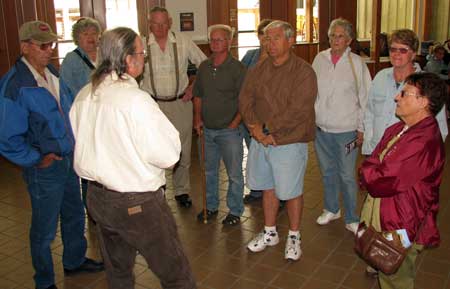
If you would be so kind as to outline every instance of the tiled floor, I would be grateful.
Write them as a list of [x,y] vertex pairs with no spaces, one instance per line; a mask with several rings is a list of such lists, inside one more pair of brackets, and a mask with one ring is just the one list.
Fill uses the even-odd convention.
[[[284,241],[260,253],[249,253],[245,245],[262,226],[262,211],[260,202],[246,206],[241,225],[231,228],[222,226],[220,222],[227,212],[224,197],[227,182],[222,179],[221,190],[221,205],[219,217],[207,224],[197,222],[195,216],[201,209],[201,193],[198,163],[195,149],[192,170],[193,192],[194,206],[188,210],[177,207],[169,184],[167,197],[178,224],[179,232],[200,288],[224,289],[228,288],[255,289],[267,288],[338,289],[365,289],[378,288],[376,280],[364,275],[365,266],[352,251],[353,242],[351,233],[345,230],[343,220],[338,220],[327,226],[321,227],[315,224],[315,219],[322,211],[322,189],[317,162],[310,144],[310,154],[305,183],[305,206],[301,228],[303,255],[298,263],[283,260]],[[0,289],[33,289],[33,271],[29,252],[28,233],[31,212],[29,199],[18,168],[0,158]],[[442,241],[440,248],[426,251],[418,257],[417,289],[450,289],[450,222],[444,221],[450,219],[449,203],[450,169],[447,164],[441,192],[441,206],[439,219]],[[55,266],[57,286],[61,289],[100,289],[107,288],[104,273],[88,274],[75,277],[64,277],[61,261],[62,247],[59,235],[52,245]],[[158,281],[147,267],[142,257],[138,256],[135,264],[136,288],[160,288]],[[86,233],[89,243],[88,255],[95,258],[100,258],[92,223],[87,223]],[[287,215],[283,210],[278,217],[279,230],[284,237],[287,230]],[[450,143],[446,143],[449,152]]]

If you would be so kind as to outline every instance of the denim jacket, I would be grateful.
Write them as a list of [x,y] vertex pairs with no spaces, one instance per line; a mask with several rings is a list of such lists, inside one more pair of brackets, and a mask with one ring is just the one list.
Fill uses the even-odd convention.
[[[60,76],[62,80],[71,90],[75,97],[83,86],[84,87],[89,81],[92,70],[76,52],[72,51],[66,55],[61,65],[60,70]],[[76,50],[80,52],[84,56],[88,59],[90,59],[84,51],[84,50],[77,46]]]

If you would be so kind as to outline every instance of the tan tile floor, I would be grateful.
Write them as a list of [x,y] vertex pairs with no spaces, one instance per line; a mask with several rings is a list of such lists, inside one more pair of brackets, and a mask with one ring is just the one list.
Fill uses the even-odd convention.
[[[376,280],[366,276],[364,272],[365,265],[353,252],[352,236],[344,227],[342,219],[323,227],[316,225],[315,220],[322,210],[322,188],[319,171],[312,146],[310,144],[310,156],[305,181],[305,206],[301,228],[303,255],[299,262],[288,262],[283,259],[284,242],[261,253],[249,253],[246,249],[246,244],[262,227],[262,212],[260,202],[246,206],[241,226],[223,227],[220,221],[227,213],[225,201],[226,177],[222,177],[220,214],[217,218],[205,225],[196,221],[195,216],[202,208],[198,158],[195,150],[193,150],[194,161],[192,167],[193,194],[194,206],[189,209],[178,208],[173,198],[173,193],[169,183],[167,198],[178,224],[179,232],[200,288],[227,289],[295,288],[308,289],[371,289],[378,288]],[[29,198],[21,177],[20,169],[0,158],[0,289],[33,289],[33,271],[29,252],[28,235],[31,214]],[[449,203],[450,169],[447,164],[441,192],[441,206],[439,218],[442,241],[440,248],[426,251],[419,256],[416,289],[450,289],[450,222],[444,221],[450,219]],[[57,287],[61,289],[103,289],[107,287],[104,273],[88,274],[71,277],[64,277],[61,261],[62,247],[59,233],[52,245],[56,274]],[[144,259],[138,255],[135,267],[136,289],[152,288],[160,288],[158,281],[147,267]],[[89,244],[88,255],[95,258],[100,257],[95,234],[91,222],[86,225],[86,234]],[[278,218],[279,230],[284,237],[287,231],[287,217],[285,211],[281,211]]]

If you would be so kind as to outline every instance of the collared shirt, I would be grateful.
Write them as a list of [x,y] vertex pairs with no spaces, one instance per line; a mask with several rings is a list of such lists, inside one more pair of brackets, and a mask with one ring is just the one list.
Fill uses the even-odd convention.
[[[89,82],[92,70],[83,60],[76,52],[72,51],[66,55],[61,65],[60,70],[60,76],[63,80],[69,87],[72,91],[75,96],[81,89],[84,86]],[[95,67],[95,62],[90,61],[89,57],[85,51],[82,48],[78,47],[76,49]]]
[[238,113],[239,95],[241,87],[245,77],[246,70],[243,64],[229,54],[223,63],[216,67],[213,64],[213,59],[209,58],[201,64],[198,70],[193,92],[194,96],[201,98],[202,102],[202,117],[205,127],[211,129],[222,129],[227,127]]
[[96,181],[104,185],[109,189],[121,192],[139,192],[154,191],[165,184],[165,169],[175,164],[179,159],[181,148],[178,132],[147,93],[141,90],[134,78],[125,74],[120,80],[116,73],[111,73],[101,83],[93,93],[90,83],[81,90],[76,99],[70,112],[70,118],[76,140],[74,156],[74,168],[78,175],[86,179]]
[[[353,131],[357,130],[363,133],[363,114],[366,106],[368,94],[371,82],[371,77],[367,66],[359,56],[350,52],[350,48],[347,49],[334,66],[331,57],[331,48],[321,52],[314,59],[312,66],[316,73],[318,80],[318,95],[315,103],[316,125],[326,132],[339,133]],[[352,57],[352,61],[356,75],[353,74],[349,57]]]
[[[391,67],[382,70],[378,72],[373,81],[369,93],[367,105],[364,117],[364,140],[362,148],[362,154],[367,155],[371,154],[383,135],[386,128],[399,121],[399,118],[395,115],[396,105],[394,98],[404,87],[404,82],[397,85],[394,76],[393,68]],[[445,107],[436,115],[442,137],[444,141],[448,133],[447,123],[445,113]],[[416,73],[417,72],[421,71],[420,66],[415,64]]]
[[[174,56],[173,43],[176,42],[178,55],[179,69],[179,85],[177,95],[182,94],[189,84],[189,80],[187,74],[188,62],[189,60],[198,67],[202,61],[206,59],[205,55],[195,43],[184,35],[180,33],[173,34],[170,30],[164,52],[160,47],[152,33],[149,37],[147,49],[151,50],[149,54],[152,58],[153,75],[156,88],[155,90],[158,97],[163,98],[170,98],[175,96],[176,80],[175,58]],[[145,66],[144,76],[141,82],[141,88],[152,94],[154,93],[152,87],[150,78],[149,63],[147,62]]]
[[47,66],[44,70],[45,78],[29,63],[25,57],[20,58],[27,66],[31,72],[36,81],[38,86],[41,87],[45,88],[54,96],[58,103],[60,102],[59,85],[59,78],[50,72]]
[[265,124],[268,129],[275,140],[277,144],[281,145],[302,142],[308,142],[313,140],[315,136],[315,119],[314,104],[317,94],[317,82],[315,72],[308,63],[291,52],[288,59],[282,64],[278,66],[274,65],[271,58],[267,58],[248,71],[246,79],[243,85],[239,97],[240,105],[239,103],[240,112],[246,124]]

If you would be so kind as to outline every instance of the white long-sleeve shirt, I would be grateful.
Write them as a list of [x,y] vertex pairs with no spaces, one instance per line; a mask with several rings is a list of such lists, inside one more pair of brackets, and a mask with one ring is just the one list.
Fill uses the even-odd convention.
[[96,181],[104,185],[109,189],[121,192],[137,192],[154,191],[166,183],[164,169],[174,165],[179,159],[181,147],[178,132],[162,112],[149,94],[139,88],[135,79],[128,75],[124,75],[124,79],[119,79],[116,73],[112,73],[106,77],[93,94],[91,83],[84,87],[78,94],[70,111],[70,119],[76,141],[74,155],[74,168],[78,175],[86,179]]
[[[371,77],[367,66],[358,55],[350,52],[350,48],[347,49],[335,65],[331,61],[331,49],[324,50],[317,55],[314,60],[312,66],[317,75],[318,87],[318,93],[315,104],[316,125],[326,132],[339,133],[353,131],[357,130],[363,132],[363,116],[367,101],[368,93],[371,82]],[[352,57],[354,67],[357,80],[357,85],[355,82],[355,78],[352,72],[352,68],[348,56]]]

